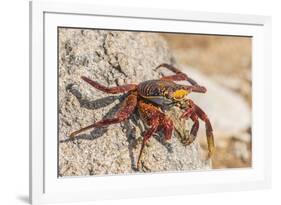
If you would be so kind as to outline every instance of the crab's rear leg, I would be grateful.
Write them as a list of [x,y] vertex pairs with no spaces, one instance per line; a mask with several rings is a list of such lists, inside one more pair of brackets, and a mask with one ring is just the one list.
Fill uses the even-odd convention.
[[166,80],[177,81],[181,81],[185,80],[189,82],[192,85],[196,86],[199,84],[196,81],[189,77],[185,74],[175,67],[169,64],[163,63],[165,64],[161,64],[155,68],[157,69],[161,67],[164,67],[171,71],[175,73],[175,75],[165,76],[160,79],[162,80]]
[[113,87],[109,87],[111,88],[102,85],[97,82],[90,79],[84,76],[80,77],[86,82],[97,89],[102,91],[108,93],[114,94],[127,92],[133,90],[134,90],[138,87],[137,86],[136,84],[130,84],[119,86]]
[[97,122],[86,127],[80,129],[71,133],[70,136],[72,138],[76,136],[78,134],[84,131],[88,130],[92,128],[97,128],[110,125],[112,124],[119,123],[128,119],[135,109],[137,104],[137,96],[134,94],[130,94],[123,102],[120,109],[117,114],[115,118],[109,119],[105,119]]

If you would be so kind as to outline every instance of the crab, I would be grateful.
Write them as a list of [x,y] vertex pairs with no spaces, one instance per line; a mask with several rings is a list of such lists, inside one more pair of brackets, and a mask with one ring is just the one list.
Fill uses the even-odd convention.
[[[156,67],[156,69],[163,67],[168,69],[174,73],[173,75],[165,76],[159,79],[145,81],[138,84],[129,84],[113,87],[106,87],[84,76],[81,77],[83,80],[95,88],[101,91],[112,94],[124,93],[128,94],[122,103],[120,108],[115,117],[111,119],[104,119],[73,132],[68,137],[73,138],[80,133],[93,128],[98,128],[126,121],[137,109],[141,119],[148,128],[144,133],[140,150],[137,162],[137,170],[140,170],[142,154],[147,141],[151,138],[154,133],[162,131],[165,141],[171,139],[174,127],[173,122],[165,113],[169,109],[174,106],[176,106],[183,110],[182,114],[180,118],[191,119],[193,122],[189,137],[186,142],[189,146],[196,138],[199,127],[199,119],[205,123],[208,148],[208,160],[212,157],[215,148],[212,125],[206,113],[190,99],[186,97],[190,92],[206,93],[207,89],[203,86],[201,86],[194,80],[172,65],[164,63]],[[190,85],[183,85],[175,83],[177,81],[188,81]]]

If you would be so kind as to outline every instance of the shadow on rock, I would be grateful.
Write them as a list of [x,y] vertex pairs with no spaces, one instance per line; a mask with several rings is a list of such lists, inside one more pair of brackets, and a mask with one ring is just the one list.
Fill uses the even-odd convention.
[[173,149],[171,144],[169,142],[165,141],[163,134],[163,133],[160,132],[158,135],[158,133],[152,136],[154,137],[154,138],[166,148],[169,153],[173,153]]
[[111,104],[116,100],[122,98],[122,96],[110,96],[106,97],[96,100],[93,101],[83,97],[82,93],[80,92],[75,84],[69,84],[68,86],[67,84],[66,90],[67,90],[75,96],[79,102],[81,107],[92,110],[98,109],[104,107],[105,107]]
[[[93,110],[108,106],[108,105],[112,104],[115,100],[119,99],[120,103],[119,103],[109,110],[105,115],[103,119],[108,119],[113,118],[118,111],[123,101],[129,94],[125,94],[120,96],[110,96],[106,97],[96,100],[91,100],[84,98],[81,92],[77,88],[75,84],[70,84],[65,88],[69,91],[76,97],[79,102],[80,106],[88,109]],[[136,163],[133,151],[136,147],[138,143],[136,136],[136,126],[140,126],[138,122],[140,119],[138,115],[133,113],[131,117],[120,125],[125,128],[126,132],[126,136],[128,141],[128,147],[131,163],[131,168],[136,171],[137,171],[136,167]],[[60,143],[65,143],[71,141],[75,143],[79,140],[94,140],[102,136],[108,130],[108,126],[97,128],[93,128],[90,134],[81,134],[72,139],[68,138],[60,141]]]
[[[106,99],[110,97],[107,97],[92,101],[84,98],[82,98],[82,94],[78,91],[76,90],[74,95],[78,100],[79,102],[81,107],[85,107],[86,109],[85,105],[89,106],[86,108],[93,110],[104,107],[111,104],[112,103],[118,98],[124,98],[124,96],[109,96],[112,97],[117,97],[112,100],[111,98],[110,104],[108,100],[107,102],[103,104],[99,103]],[[93,140],[98,138],[104,134],[107,130],[107,126],[103,127],[97,128],[93,128],[93,131],[89,134],[82,134],[78,135],[73,139],[70,138],[62,140],[59,142],[61,143],[78,140],[80,139],[87,140]],[[104,117],[104,119],[106,119],[113,118],[117,111],[119,110],[121,102],[109,110]],[[87,126],[89,125],[84,125]]]

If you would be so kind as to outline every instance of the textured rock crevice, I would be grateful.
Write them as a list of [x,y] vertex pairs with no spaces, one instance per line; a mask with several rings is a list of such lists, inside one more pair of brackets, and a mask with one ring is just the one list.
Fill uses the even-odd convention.
[[[72,141],[66,138],[71,132],[105,118],[113,118],[126,94],[120,95],[110,95],[97,90],[90,86],[82,80],[80,76],[86,76],[106,86],[115,86],[130,83],[136,83],[161,77],[160,71],[154,71],[155,67],[162,63],[171,63],[172,56],[164,40],[157,34],[150,33],[110,31],[60,28],[59,33],[59,150],[59,176],[75,176],[88,175],[133,173],[140,148],[144,127],[137,113],[125,122],[98,129],[90,130],[79,135]],[[142,171],[148,172],[153,171],[171,171],[205,169],[209,167],[205,161],[201,159],[199,146],[197,142],[185,147],[177,136],[173,136],[169,143],[163,141],[160,133],[152,137],[144,151],[142,163]],[[179,121],[176,125],[179,129],[186,126],[183,135],[187,135],[190,125],[188,121]],[[178,111],[172,110],[170,116],[176,119]]]

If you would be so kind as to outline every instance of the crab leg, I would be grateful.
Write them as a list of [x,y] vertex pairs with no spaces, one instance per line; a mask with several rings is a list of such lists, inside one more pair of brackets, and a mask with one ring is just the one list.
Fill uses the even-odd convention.
[[195,104],[196,108],[196,113],[201,120],[205,122],[206,132],[208,147],[208,152],[209,150],[208,157],[209,158],[211,158],[215,150],[214,139],[213,135],[213,131],[212,126],[208,117],[204,111],[199,107],[196,105]]
[[196,81],[189,77],[185,74],[180,71],[180,70],[169,64],[164,64],[166,63],[162,64],[161,64],[155,68],[157,69],[161,67],[164,67],[171,71],[175,73],[175,75],[165,76],[160,79],[162,80],[166,80],[179,81],[186,80],[192,85],[196,85],[196,86],[198,85]]
[[191,142],[192,143],[195,139],[196,138],[199,127],[199,122],[197,114],[193,113],[190,118],[191,118],[194,123],[192,127],[190,132],[191,136],[195,137],[194,138]]
[[[210,158],[213,154],[215,147],[214,142],[213,131],[212,126],[208,117],[204,111],[191,100],[189,98],[186,102],[186,105],[182,105],[181,109],[182,108],[186,110],[185,111],[182,115],[181,117],[188,118],[186,119],[190,118],[192,119],[194,123],[191,130],[190,134],[191,139],[189,139],[188,144],[189,144],[195,140],[199,127],[198,117],[199,118],[205,122],[206,132],[207,141],[208,145],[208,158]],[[187,108],[186,106],[187,104]]]
[[[161,129],[162,129],[164,135],[164,139],[167,140],[171,139],[172,135],[172,132],[174,128],[172,120],[170,119],[166,116],[164,116],[164,119],[160,120],[158,119],[160,118],[155,118],[152,123],[151,127],[146,131],[143,137],[143,140],[142,145],[140,151],[139,157],[138,158],[137,167],[138,171],[140,167],[140,162],[144,147],[147,141],[153,134],[155,132]],[[161,125],[160,123],[161,121]]]
[[182,85],[183,89],[190,90],[188,91],[195,92],[204,93],[207,91],[205,87],[203,86],[198,85],[196,81],[189,77],[187,75],[183,73],[178,69],[171,65],[167,64],[161,64],[155,69],[161,68],[159,67],[164,67],[177,74],[173,75],[167,76],[165,76],[160,79],[162,80],[179,81],[185,80],[189,82],[192,86]]
[[137,104],[137,96],[134,94],[130,94],[123,102],[121,107],[115,118],[111,119],[106,119],[102,120],[83,128],[71,133],[69,137],[73,138],[78,134],[89,129],[93,128],[97,128],[101,127],[106,126],[124,121],[130,117],[130,116],[133,112],[134,111]]
[[184,109],[184,111],[180,118],[184,118],[188,119],[192,116],[191,115],[195,113],[196,111],[195,103],[192,100],[188,99],[186,100],[185,100],[183,104],[180,105],[180,108],[183,109]]
[[137,86],[136,84],[130,84],[119,86],[109,88],[102,85],[84,76],[81,77],[81,78],[88,83],[97,89],[107,93],[115,94],[119,93],[123,93],[129,91],[134,90],[138,87]]
[[190,144],[196,139],[198,130],[199,128],[199,123],[198,116],[194,113],[193,113],[190,118],[191,118],[194,123],[191,129],[189,138],[187,139],[186,144],[190,145],[188,144]]
[[140,167],[141,159],[144,147],[149,138],[153,135],[154,132],[156,132],[159,124],[159,119],[157,118],[155,119],[154,119],[151,126],[144,134],[142,143],[138,159],[137,164],[137,168],[139,171]]
[[138,105],[139,105],[139,110],[141,118],[150,128],[144,133],[141,147],[137,163],[137,167],[138,171],[140,169],[141,159],[144,147],[150,137],[156,132],[162,130],[164,135],[165,140],[167,140],[171,139],[172,135],[173,128],[174,128],[172,120],[170,119],[162,112],[156,107],[153,105],[145,102],[141,100]]
[[195,86],[182,85],[182,89],[184,89],[191,92],[204,93],[206,93],[207,90],[206,89],[204,86],[197,85]]
[[170,140],[172,136],[172,132],[174,128],[173,121],[169,118],[166,116],[163,117],[165,118],[161,120],[160,128],[162,129],[164,135],[164,139],[166,140]]

